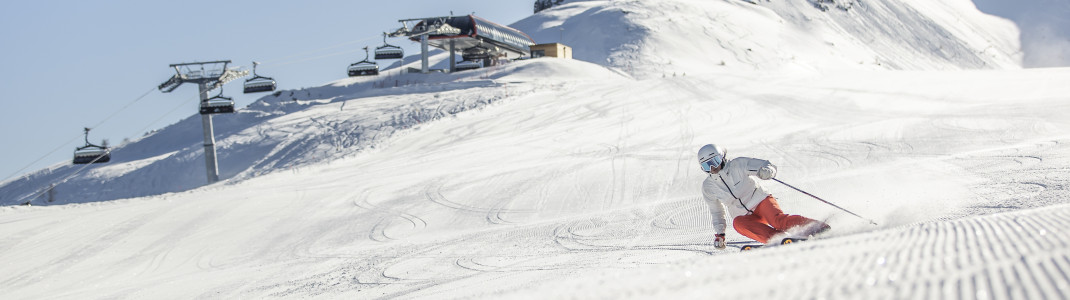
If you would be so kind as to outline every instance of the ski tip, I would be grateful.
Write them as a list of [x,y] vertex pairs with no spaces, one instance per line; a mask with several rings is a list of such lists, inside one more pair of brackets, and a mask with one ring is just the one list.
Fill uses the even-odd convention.
[[783,245],[791,244],[807,240],[808,239],[802,238],[784,238],[781,242],[780,244]]
[[747,251],[756,249],[761,247],[761,245],[746,245],[740,247],[741,251]]

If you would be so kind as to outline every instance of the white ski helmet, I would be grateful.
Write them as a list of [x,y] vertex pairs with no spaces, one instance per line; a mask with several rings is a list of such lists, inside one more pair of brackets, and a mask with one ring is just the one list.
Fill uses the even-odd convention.
[[704,172],[716,174],[724,167],[725,161],[726,149],[712,144],[707,144],[699,149],[697,156],[701,168]]

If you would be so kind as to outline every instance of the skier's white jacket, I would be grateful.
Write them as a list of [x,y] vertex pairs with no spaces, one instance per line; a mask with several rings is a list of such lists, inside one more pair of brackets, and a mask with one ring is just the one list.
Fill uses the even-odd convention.
[[712,174],[706,178],[702,185],[703,195],[712,216],[714,229],[719,233],[724,233],[727,225],[726,212],[733,218],[747,214],[771,194],[758,182],[757,171],[764,166],[771,165],[769,161],[754,158],[738,157],[727,162],[722,170],[717,174]]

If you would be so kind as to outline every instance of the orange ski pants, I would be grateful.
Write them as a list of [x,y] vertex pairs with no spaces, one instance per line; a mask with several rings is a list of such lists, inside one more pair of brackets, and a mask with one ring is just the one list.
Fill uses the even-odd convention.
[[809,224],[817,221],[798,215],[792,215],[786,214],[782,211],[774,197],[771,195],[766,198],[755,208],[751,214],[739,216],[733,219],[733,226],[736,231],[745,236],[765,244],[773,236],[779,234],[792,227]]

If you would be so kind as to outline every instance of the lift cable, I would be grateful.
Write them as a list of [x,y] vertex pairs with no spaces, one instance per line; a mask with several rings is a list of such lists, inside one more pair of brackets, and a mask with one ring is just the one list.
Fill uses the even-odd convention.
[[317,49],[310,50],[295,54],[270,60],[260,61],[260,65],[264,66],[268,65],[275,66],[285,65],[312,60],[317,59],[350,53],[354,52],[354,50],[349,50],[321,55],[311,56],[321,51],[340,47],[363,42],[371,40],[375,40],[379,39],[379,35],[373,36],[345,42]]
[[[101,158],[99,156],[90,163],[86,164],[70,174],[59,180],[49,184],[47,188],[40,189],[36,192],[25,195],[14,202],[15,203],[26,203],[22,201],[28,198],[35,199],[47,193],[50,188],[64,183],[80,173],[93,164],[97,160]],[[179,102],[179,104],[140,130],[137,132],[142,132],[149,129],[165,117],[173,113],[193,99],[199,96],[193,96]]]
[[[349,50],[336,52],[310,57],[308,55],[325,50],[336,48],[367,41],[380,39],[380,34],[337,44],[317,49],[310,50],[295,54],[259,63],[262,65],[280,66],[324,58],[334,56],[352,53],[355,50]],[[39,162],[75,141],[82,138],[81,134],[68,140],[51,151],[7,176],[1,182],[6,182],[35,164]],[[123,111],[146,97],[158,88],[153,86],[148,91],[109,115],[99,122],[89,128],[95,128],[104,124]],[[139,132],[143,132],[179,108],[185,101],[151,123]],[[59,182],[62,183],[66,181],[71,177],[81,172],[88,165],[81,168]],[[26,198],[22,197],[20,201]]]
[[[62,148],[67,147],[72,142],[82,137],[82,135],[78,135],[58,146],[56,148],[23,167],[4,178],[4,180],[0,182],[5,182],[30,167],[58,151]],[[139,97],[128,103],[120,109],[115,111],[110,115],[89,128],[96,128],[103,124],[115,116],[120,112],[128,108],[141,100],[150,94],[156,88],[151,88],[151,89]]]

